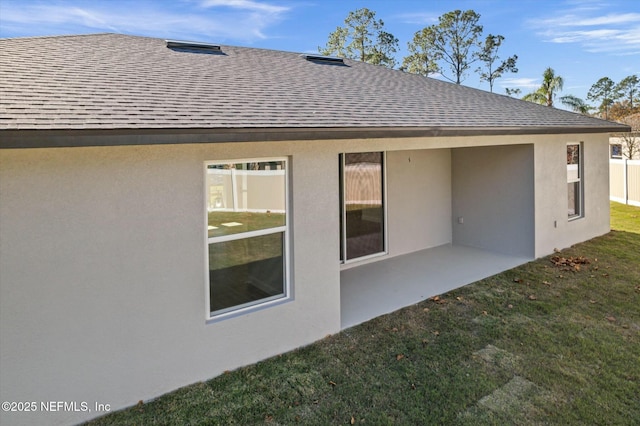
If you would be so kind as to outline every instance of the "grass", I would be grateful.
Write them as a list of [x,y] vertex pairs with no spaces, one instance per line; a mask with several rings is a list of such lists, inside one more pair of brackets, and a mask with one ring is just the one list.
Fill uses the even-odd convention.
[[[216,237],[271,228],[280,227],[285,225],[285,213],[274,213],[267,211],[266,213],[252,212],[214,211],[208,213],[208,224],[216,229],[208,229],[208,237]],[[225,223],[236,223],[236,226],[224,226]]]
[[613,203],[611,233],[421,303],[375,319],[292,352],[181,389],[144,404],[97,419],[91,424],[320,424],[457,424],[462,425],[533,424],[581,425],[585,424],[640,425],[640,232],[638,220],[640,209]]
[[640,233],[640,208],[615,202],[611,202],[611,224],[612,228],[621,231]]

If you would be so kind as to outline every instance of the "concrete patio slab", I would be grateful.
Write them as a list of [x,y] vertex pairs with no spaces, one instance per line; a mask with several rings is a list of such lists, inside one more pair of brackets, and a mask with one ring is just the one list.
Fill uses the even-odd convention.
[[470,247],[448,244],[344,270],[341,273],[341,325],[343,329],[356,325],[382,315],[471,283],[527,262],[534,259],[507,255]]

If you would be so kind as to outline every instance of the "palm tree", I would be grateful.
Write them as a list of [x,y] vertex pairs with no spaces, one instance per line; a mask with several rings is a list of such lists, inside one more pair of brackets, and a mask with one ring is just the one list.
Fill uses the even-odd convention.
[[593,108],[591,105],[586,104],[584,100],[575,96],[571,95],[568,95],[560,97],[560,102],[567,107],[569,107],[572,111],[587,115]]
[[541,87],[534,92],[528,94],[523,97],[523,100],[525,100],[552,107],[556,92],[562,90],[564,82],[562,76],[556,76],[554,70],[549,67],[543,72],[543,81]]

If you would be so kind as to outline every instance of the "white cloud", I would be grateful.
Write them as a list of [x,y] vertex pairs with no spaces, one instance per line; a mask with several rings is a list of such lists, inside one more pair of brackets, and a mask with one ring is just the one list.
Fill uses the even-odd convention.
[[[160,7],[152,2],[110,2],[106,7],[104,3],[88,3],[78,2],[81,6],[72,6],[63,2],[27,4],[23,6],[10,3],[2,4],[1,26],[6,28],[33,27],[40,27],[43,35],[68,34],[70,27],[73,32],[113,32],[162,37],[186,37],[190,39],[213,40],[220,42],[229,39],[249,42],[253,40],[267,38],[267,30],[280,21],[289,8],[247,0],[207,0]],[[214,11],[209,9],[218,7],[224,10]]]
[[505,87],[512,87],[532,89],[538,88],[540,84],[539,82],[539,78],[532,78],[520,77],[518,78],[504,78],[499,81],[500,86],[504,88]]
[[533,20],[530,22],[545,26],[581,27],[586,26],[598,26],[616,24],[637,24],[640,20],[640,14],[635,13],[610,14],[605,16],[591,17],[582,17],[575,13],[569,13],[562,16],[539,20]]
[[282,6],[273,5],[250,0],[204,0],[200,2],[201,6],[206,8],[215,7],[227,7],[237,9],[249,10],[254,12],[281,13],[290,10],[290,8]]
[[607,9],[611,11],[610,6],[603,4],[591,4],[587,7],[577,6],[564,12],[560,12],[558,16],[552,18],[536,19],[529,20],[528,23],[544,41],[555,43],[571,43],[580,45],[585,51],[593,53],[606,53],[616,55],[640,55],[640,13],[612,12],[606,13]]
[[391,19],[407,24],[424,25],[430,25],[438,22],[438,15],[431,13],[415,12],[417,13],[411,13],[397,14],[392,16]]

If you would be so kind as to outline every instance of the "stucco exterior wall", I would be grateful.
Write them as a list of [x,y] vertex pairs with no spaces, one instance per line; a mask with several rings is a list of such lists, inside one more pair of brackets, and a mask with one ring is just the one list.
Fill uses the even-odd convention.
[[[535,145],[535,202],[536,258],[552,253],[554,249],[562,249],[572,245],[607,233],[610,229],[608,141],[607,135],[585,135],[548,136]],[[567,218],[567,182],[562,177],[566,177],[566,144],[583,142],[584,179],[584,217],[571,220]]]
[[430,149],[425,150],[391,151],[387,153],[387,195],[388,217],[388,246],[389,256],[395,256],[450,243],[452,238],[451,233],[451,149]]
[[453,243],[486,249],[492,251],[512,254],[524,257],[532,257],[534,253],[534,195],[533,144],[520,145],[462,148],[453,149],[452,157],[453,193]]
[[[524,216],[512,226],[523,227],[532,216],[525,206],[535,209],[535,256],[608,232],[608,143],[605,135],[549,136],[458,137],[250,143],[197,144],[0,150],[0,398],[4,401],[71,401],[109,404],[115,410],[306,344],[340,330],[339,207],[339,152],[387,151],[389,257],[453,241],[457,179],[464,177],[457,169],[462,163],[451,149],[493,145],[475,160],[493,156],[508,160],[507,152],[523,158],[525,166],[534,169],[535,208],[525,202],[516,211]],[[216,322],[207,321],[204,167],[205,161],[250,159],[288,156],[290,169],[292,301]],[[585,218],[569,222],[566,218],[566,142],[585,141]],[[1,413],[0,424],[68,424],[102,414],[95,412]],[[497,169],[495,179],[512,177],[514,164]],[[513,184],[510,195],[530,183],[525,172]],[[503,209],[512,207],[505,197],[494,201]],[[475,149],[459,152],[471,162]]]
[[[640,150],[636,148],[633,151],[631,159],[625,154],[629,154],[629,149],[628,142],[632,140],[634,147],[640,146],[640,137],[628,138],[612,137],[608,139],[610,145],[621,145],[622,150],[621,157],[616,158],[627,158],[633,160],[640,160]],[[609,158],[613,158],[611,156],[612,151],[610,146]]]
[[[0,224],[2,229],[0,258],[1,304],[1,392],[3,401],[83,401],[110,404],[114,410],[308,343],[340,330],[338,242],[338,155],[323,151],[320,144],[237,144],[17,150],[2,150]],[[292,233],[294,301],[215,323],[206,322],[204,162],[209,160],[291,156]],[[2,413],[2,424],[67,424],[100,414],[93,412]]]

